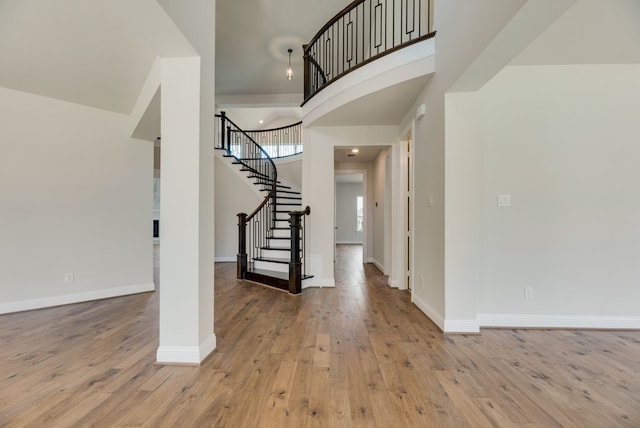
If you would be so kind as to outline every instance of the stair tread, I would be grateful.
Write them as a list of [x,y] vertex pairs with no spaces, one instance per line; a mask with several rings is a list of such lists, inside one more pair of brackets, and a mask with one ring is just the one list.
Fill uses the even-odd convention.
[[[288,272],[282,272],[263,269],[257,269],[248,269],[246,273],[252,273],[260,275],[272,277],[288,281],[288,276],[289,278]],[[308,279],[313,277],[313,275],[303,275],[301,279]]]
[[288,272],[282,272],[263,269],[257,269],[253,268],[255,269],[248,269],[247,272],[248,273],[250,272],[256,274],[272,277],[285,280],[288,280]]
[[260,247],[261,250],[282,251],[290,252],[291,251],[290,248],[282,248],[266,246],[262,246],[264,247]]
[[[278,194],[280,193],[289,194],[300,195],[302,194],[298,191],[292,190],[286,190],[276,189],[276,193]],[[265,188],[261,189],[259,190],[261,191],[271,191],[271,189]]]
[[291,261],[287,258],[271,257],[256,257],[252,260],[257,261],[270,262],[283,264],[287,264]]
[[[261,179],[257,179],[255,183],[253,184],[267,186],[272,186],[272,182],[267,183],[263,182],[261,182]],[[291,187],[286,185],[280,184],[276,184],[276,189],[284,189],[288,190],[292,188]],[[271,190],[270,188],[266,188],[263,190]]]

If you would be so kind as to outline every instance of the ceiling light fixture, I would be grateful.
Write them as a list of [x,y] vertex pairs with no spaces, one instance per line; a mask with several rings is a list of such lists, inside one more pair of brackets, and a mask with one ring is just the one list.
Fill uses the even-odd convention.
[[359,151],[359,149],[355,148],[350,151],[353,153],[358,153]]
[[289,59],[289,63],[288,66],[286,70],[286,76],[287,80],[292,80],[293,76],[293,69],[291,66],[291,58],[292,50],[290,47],[288,50]]

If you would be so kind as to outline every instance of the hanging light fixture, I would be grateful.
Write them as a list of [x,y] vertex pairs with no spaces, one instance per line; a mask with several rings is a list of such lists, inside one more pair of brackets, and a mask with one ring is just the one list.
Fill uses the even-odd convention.
[[288,66],[286,70],[286,76],[287,80],[292,80],[293,74],[293,69],[291,66],[291,59],[292,49],[290,48],[288,49],[289,61]]

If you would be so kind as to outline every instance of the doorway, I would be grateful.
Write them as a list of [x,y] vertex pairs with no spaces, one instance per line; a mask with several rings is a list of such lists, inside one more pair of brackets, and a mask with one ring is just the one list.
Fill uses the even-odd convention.
[[337,245],[360,246],[361,262],[365,262],[364,256],[365,252],[366,232],[366,226],[367,222],[365,205],[366,203],[366,171],[338,171],[335,176],[334,242],[334,262],[339,254],[336,249]]

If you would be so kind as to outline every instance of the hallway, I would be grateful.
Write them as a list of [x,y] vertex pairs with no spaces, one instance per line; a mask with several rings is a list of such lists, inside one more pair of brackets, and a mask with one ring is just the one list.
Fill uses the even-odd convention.
[[152,293],[0,316],[0,426],[63,426],[300,427],[462,427],[493,426],[635,427],[640,426],[640,332],[517,330],[485,330],[477,336],[444,336],[410,301],[410,292],[391,289],[375,266],[361,264],[358,246],[338,246],[335,288],[311,288],[297,296],[235,279],[235,263],[216,263],[215,313],[218,348],[199,368],[154,365],[157,342],[157,293]]

